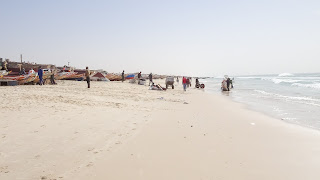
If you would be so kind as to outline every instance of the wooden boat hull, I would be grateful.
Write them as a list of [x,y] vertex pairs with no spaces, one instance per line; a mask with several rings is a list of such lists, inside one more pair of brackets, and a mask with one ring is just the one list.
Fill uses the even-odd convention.
[[122,80],[122,76],[121,75],[113,74],[107,74],[106,77],[108,79],[111,81],[121,81]]

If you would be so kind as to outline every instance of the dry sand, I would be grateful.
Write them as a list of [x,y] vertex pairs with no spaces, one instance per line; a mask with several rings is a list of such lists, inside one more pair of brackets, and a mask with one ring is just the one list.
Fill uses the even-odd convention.
[[141,86],[124,82],[92,82],[92,89],[86,89],[86,82],[60,81],[58,86],[32,86],[0,87],[0,115],[0,179],[78,179],[82,180],[95,179],[112,179],[180,180],[209,179],[238,180],[301,179],[316,180],[320,179],[319,169],[320,165],[320,132],[286,123],[246,109],[243,105],[235,103],[226,97],[207,94],[200,90],[190,88],[187,92],[183,92],[181,84],[165,92],[148,90],[148,86]]

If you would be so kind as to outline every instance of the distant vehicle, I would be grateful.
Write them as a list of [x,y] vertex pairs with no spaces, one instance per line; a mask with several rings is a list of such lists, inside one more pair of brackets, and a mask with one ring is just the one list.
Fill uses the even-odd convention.
[[171,88],[174,89],[174,77],[172,76],[167,76],[166,79],[165,83],[166,81],[166,88],[167,90],[169,85],[173,87]]

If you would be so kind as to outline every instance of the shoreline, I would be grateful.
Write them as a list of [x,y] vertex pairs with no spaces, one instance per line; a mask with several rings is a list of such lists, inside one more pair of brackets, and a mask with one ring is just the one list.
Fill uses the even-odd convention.
[[[116,82],[92,82],[92,89],[86,89],[85,82],[77,82],[67,81],[55,86],[34,86],[11,88],[11,98],[3,101],[6,105],[2,105],[0,110],[4,117],[0,122],[2,140],[0,145],[0,179],[16,179],[20,178],[29,179],[123,179],[303,179],[320,179],[316,168],[320,166],[320,133],[315,130],[280,121],[258,112],[246,109],[244,104],[235,102],[229,98],[191,89],[184,93],[180,84],[173,90],[169,89],[165,92],[148,90],[146,86],[139,86],[135,84]],[[10,93],[4,88],[0,88],[1,93]]]
[[271,118],[276,119],[283,122],[293,125],[295,125],[301,127],[318,131],[320,131],[320,128],[314,127],[310,125],[309,126],[298,122],[290,122],[283,118],[279,117],[275,116],[277,115],[272,115],[272,112],[268,112],[261,110],[258,109],[253,107],[253,105],[251,105],[245,102],[243,102],[236,100],[236,97],[230,96],[225,94],[212,91],[213,92],[207,91],[204,92],[212,95],[216,95],[220,96],[225,97],[236,103],[242,104],[243,105],[245,109],[247,109],[251,111],[258,112],[262,114]]

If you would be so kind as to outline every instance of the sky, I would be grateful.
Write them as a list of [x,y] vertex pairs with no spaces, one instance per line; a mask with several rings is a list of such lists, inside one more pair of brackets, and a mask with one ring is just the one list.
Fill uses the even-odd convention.
[[241,75],[320,72],[320,0],[314,0],[207,0],[182,1],[168,0],[151,0],[147,1],[133,0],[117,0],[113,1],[101,0],[19,0],[0,0],[0,57],[9,59],[13,61],[19,61],[22,53],[24,61],[55,64],[61,66],[69,64],[78,68],[103,69],[109,72],[135,72],[177,75],[207,76],[230,75]]

